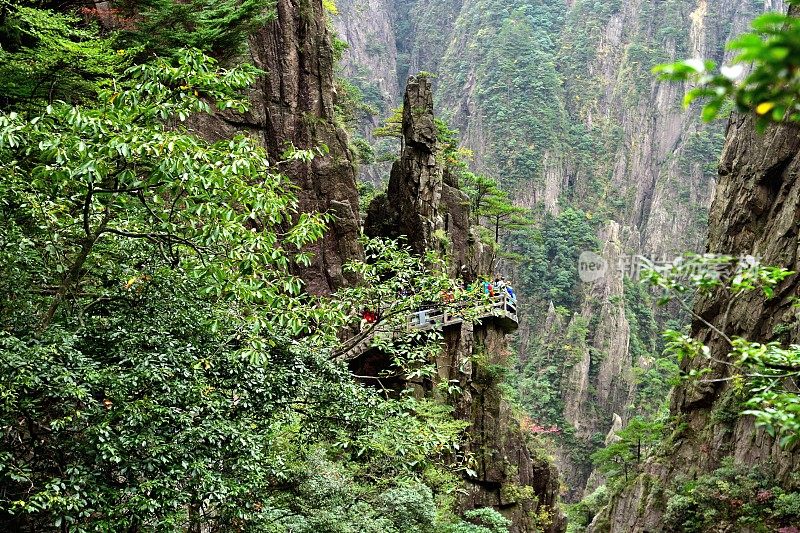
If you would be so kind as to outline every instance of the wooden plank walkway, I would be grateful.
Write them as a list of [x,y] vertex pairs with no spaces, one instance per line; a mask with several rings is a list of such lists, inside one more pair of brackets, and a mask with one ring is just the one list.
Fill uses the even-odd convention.
[[[433,308],[410,313],[406,316],[405,327],[405,332],[382,331],[378,325],[374,328],[337,357],[337,360],[349,361],[357,358],[373,348],[373,341],[379,336],[390,339],[400,334],[413,330],[423,331],[461,324],[464,320],[463,314],[450,308],[437,308]],[[511,299],[504,290],[503,294],[490,297],[490,302],[486,304],[474,320],[479,321],[491,318],[498,318],[507,324],[503,329],[510,330],[516,329],[518,323],[516,301]]]

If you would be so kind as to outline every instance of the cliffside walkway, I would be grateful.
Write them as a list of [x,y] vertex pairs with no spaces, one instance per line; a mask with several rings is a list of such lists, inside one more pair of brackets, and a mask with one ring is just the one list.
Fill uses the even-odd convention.
[[[478,306],[478,315],[474,318],[465,319],[463,312],[458,309],[468,305],[456,303],[452,305],[421,310],[407,314],[405,322],[405,332],[413,330],[425,331],[439,327],[443,329],[450,326],[459,325],[466,320],[473,320],[478,323],[487,320],[496,320],[501,328],[507,333],[516,330],[518,326],[517,307],[515,302],[504,290],[503,294],[490,297],[489,302]],[[382,330],[379,325],[370,330],[360,338],[356,336],[356,342],[337,357],[338,360],[349,361],[359,357],[373,348],[373,341],[380,336],[394,337],[402,332]]]

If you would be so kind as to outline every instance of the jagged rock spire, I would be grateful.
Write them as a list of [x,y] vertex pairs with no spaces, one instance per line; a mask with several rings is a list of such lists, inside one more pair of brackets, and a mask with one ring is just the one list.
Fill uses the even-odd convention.
[[419,254],[432,247],[433,233],[443,225],[439,211],[443,182],[442,166],[436,162],[437,132],[433,109],[433,96],[430,81],[427,77],[421,75],[410,77],[405,91],[402,129],[403,141],[400,159],[393,164],[386,196],[377,199],[370,206],[364,230],[368,235],[396,238],[404,235],[414,251]]

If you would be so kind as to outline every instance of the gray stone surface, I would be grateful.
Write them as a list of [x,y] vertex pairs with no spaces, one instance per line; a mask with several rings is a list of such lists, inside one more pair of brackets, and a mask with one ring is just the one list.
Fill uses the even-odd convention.
[[[708,251],[713,253],[760,255],[764,263],[800,271],[800,256],[798,252],[798,231],[800,224],[800,129],[792,125],[774,126],[762,134],[756,132],[749,117],[735,117],[730,123],[719,170],[719,183],[711,210]],[[724,409],[730,385],[724,381],[708,384],[683,384],[674,391],[669,411],[686,425],[683,431],[673,437],[668,450],[647,465],[644,474],[597,518],[591,531],[632,532],[660,531],[665,502],[653,486],[666,486],[678,476],[689,478],[707,473],[719,467],[723,458],[732,456],[736,463],[751,467],[769,463],[777,468],[776,483],[787,483],[791,473],[800,470],[800,451],[783,449],[762,430],[755,428],[751,417],[734,417],[727,422],[711,416],[715,410]],[[787,343],[800,341],[797,310],[792,308],[793,298],[800,294],[800,285],[796,274],[777,286],[774,299],[766,300],[760,292],[754,291],[732,299],[722,293],[713,294],[697,303],[694,311],[731,335],[761,342],[775,341],[774,327],[779,324],[793,324],[780,341]],[[709,345],[715,359],[727,359],[728,348],[725,341],[698,319],[692,326],[692,335]],[[682,370],[709,366],[708,380],[718,380],[731,375],[729,365],[696,359],[683,361]]]

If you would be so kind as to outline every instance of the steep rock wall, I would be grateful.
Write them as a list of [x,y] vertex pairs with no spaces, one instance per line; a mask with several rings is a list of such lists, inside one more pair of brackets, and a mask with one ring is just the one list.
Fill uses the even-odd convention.
[[346,132],[335,123],[334,106],[334,63],[332,39],[321,0],[276,0],[274,19],[250,37],[250,61],[265,72],[252,89],[250,97],[251,110],[243,115],[228,113],[198,118],[193,127],[211,137],[243,130],[261,139],[272,162],[280,161],[288,148],[317,150],[317,156],[309,163],[293,161],[280,165],[280,170],[293,179],[296,185],[300,211],[329,213],[335,216],[323,238],[308,248],[314,254],[310,266],[298,270],[310,293],[326,294],[356,279],[342,270],[345,262],[363,257],[363,251],[359,243],[360,221],[356,183],[356,171]]
[[312,264],[302,274],[310,290],[317,293],[332,290],[355,280],[343,272],[342,266],[349,260],[361,257],[362,252],[358,243],[359,227],[358,198],[355,185],[355,169],[349,149],[346,133],[334,123],[334,102],[333,55],[331,37],[321,0],[277,0],[277,18],[251,38],[250,48],[255,65],[267,72],[260,87],[264,110],[263,135],[270,154],[281,154],[288,144],[307,149],[327,146],[327,153],[315,158],[310,164],[294,163],[287,170],[299,187],[300,208],[304,211],[328,212],[336,216],[325,236],[312,250],[315,254]]
[[401,92],[397,74],[397,51],[394,27],[395,23],[392,16],[393,8],[391,0],[340,0],[337,4],[337,12],[332,18],[336,35],[347,44],[341,63],[341,74],[365,90],[376,93],[383,101],[382,111],[386,111],[395,105]]
[[[611,156],[605,163],[611,172],[610,185],[616,195],[627,200],[615,215],[621,223],[638,231],[638,242],[631,243],[640,251],[653,254],[672,253],[702,248],[705,214],[713,191],[714,173],[707,163],[714,158],[722,144],[721,125],[701,125],[695,112],[688,113],[679,105],[687,86],[656,82],[648,70],[653,64],[688,57],[702,57],[720,62],[725,58],[724,44],[746,29],[749,22],[762,8],[753,3],[730,0],[714,0],[670,1],[658,4],[636,0],[625,0],[618,10],[608,15],[593,13],[579,2],[574,15],[590,13],[597,24],[597,31],[588,33],[596,38],[596,55],[589,63],[585,79],[571,76],[566,77],[568,102],[573,114],[590,126],[618,128],[618,133],[608,146]],[[595,98],[585,99],[590,83],[600,83]],[[576,44],[566,38],[564,44]]]
[[[467,490],[459,495],[459,506],[462,511],[485,507],[494,507],[512,521],[511,533],[557,533],[563,531],[566,524],[559,508],[559,475],[551,461],[541,450],[541,444],[533,441],[531,435],[523,431],[518,416],[503,399],[496,369],[507,364],[510,353],[506,331],[491,319],[476,323],[469,322],[444,331],[443,349],[436,361],[437,382],[457,383],[463,392],[453,401],[457,418],[470,422],[466,452],[474,455],[475,463],[473,471],[463,474]],[[432,395],[436,383],[428,385],[427,393]]]
[[[700,249],[714,182],[714,171],[708,164],[722,146],[721,124],[706,126],[679,105],[686,86],[655,82],[649,68],[656,63],[698,55],[721,62],[726,56],[724,44],[747,28],[749,20],[761,10],[783,10],[783,1],[743,2],[736,0],[668,0],[657,3],[641,0],[600,3],[576,0],[563,6],[545,6],[522,0],[483,0],[467,3],[457,0],[394,1],[391,14],[383,0],[373,0],[362,5],[340,4],[341,33],[349,35],[352,20],[370,19],[374,42],[354,37],[345,56],[346,72],[377,62],[413,73],[423,70],[434,72],[440,112],[460,129],[463,143],[475,153],[474,165],[504,178],[529,170],[521,182],[514,182],[520,204],[543,203],[551,213],[559,210],[559,198],[592,210],[609,209],[612,219],[634,230],[628,243],[634,252],[671,253]],[[520,117],[540,117],[520,127]],[[566,131],[578,125],[584,138]],[[385,75],[380,71],[373,81],[380,84]],[[384,31],[392,23],[393,32]]]
[[[553,315],[551,311],[543,330],[552,343],[572,343],[578,340],[572,347],[573,356],[565,362],[559,389],[564,403],[564,418],[575,430],[575,435],[580,441],[591,442],[598,435],[605,435],[617,420],[627,419],[635,393],[635,369],[644,367],[645,363],[632,360],[629,350],[631,331],[624,303],[623,274],[614,267],[621,257],[621,244],[620,225],[610,221],[600,233],[601,243],[600,254],[611,266],[607,274],[592,284],[585,284],[580,310],[572,316],[569,324],[553,329]],[[579,500],[593,469],[586,454],[578,454],[566,443],[562,443],[557,452],[558,463],[567,487],[566,499]],[[578,339],[568,338],[568,334],[580,334]]]
[[[714,188],[713,162],[722,143],[721,124],[704,125],[679,105],[687,87],[656,82],[648,70],[654,64],[697,54],[722,62],[725,42],[742,31],[762,6],[730,0],[705,0],[653,2],[624,0],[616,4],[579,1],[569,4],[561,27],[545,36],[534,22],[554,19],[514,10],[521,3],[507,2],[508,18],[492,17],[486,11],[502,9],[491,1],[463,7],[452,46],[443,62],[441,105],[465,134],[466,143],[475,151],[478,166],[502,176],[519,174],[508,169],[507,161],[540,161],[537,165],[517,163],[531,170],[531,178],[516,184],[516,199],[527,205],[541,204],[553,214],[563,205],[572,205],[608,218],[618,227],[612,243],[601,231],[602,255],[674,254],[701,249],[707,212]],[[626,421],[634,413],[624,407],[633,397],[639,363],[630,355],[621,276],[612,271],[606,278],[583,286],[581,300],[573,310],[588,326],[583,356],[561,379],[566,421],[573,426],[582,450],[597,445],[597,436],[607,434],[616,413]],[[580,497],[591,470],[585,452],[575,461],[575,444],[559,449],[558,461],[567,481],[567,499]],[[494,36],[503,50],[496,60],[483,40],[485,32]],[[542,117],[518,123],[518,119],[501,116],[501,112]],[[556,73],[547,70],[547,57],[557,57]],[[563,80],[563,91],[547,80],[555,78]],[[532,69],[527,86],[517,81]],[[525,94],[536,105],[526,112]],[[532,336],[546,334],[533,324]],[[529,47],[538,47],[546,53],[525,52]],[[541,325],[543,316],[531,316],[532,321]],[[502,125],[505,120],[515,125],[513,130]]]
[[[795,271],[800,269],[798,231],[800,219],[800,129],[792,125],[771,127],[764,135],[757,133],[750,118],[736,116],[730,123],[719,170],[719,183],[710,216],[708,252],[760,256],[765,264],[783,266]],[[717,468],[724,457],[733,457],[736,463],[750,467],[766,464],[776,465],[777,483],[785,483],[800,466],[800,452],[780,448],[774,439],[754,427],[752,417],[735,416],[722,422],[713,412],[726,409],[731,384],[723,380],[713,383],[680,385],[673,393],[670,412],[683,424],[680,431],[672,437],[662,455],[651,462],[635,484],[613,500],[609,506],[595,521],[593,531],[630,532],[660,531],[665,505],[664,492],[652,488],[666,487],[676,478],[690,479]],[[773,299],[765,300],[761,294],[752,292],[729,301],[721,295],[712,295],[698,302],[694,310],[707,321],[718,326],[726,322],[728,334],[760,342],[778,340],[788,343],[800,341],[800,323],[792,304],[800,289],[796,274],[779,285]],[[726,343],[699,320],[692,324],[694,337],[708,344],[716,358],[724,360],[727,356]],[[709,381],[729,377],[730,369],[726,364],[710,363]],[[699,368],[709,364],[702,360],[684,361],[683,369]],[[788,323],[782,339],[776,339],[775,326]]]

